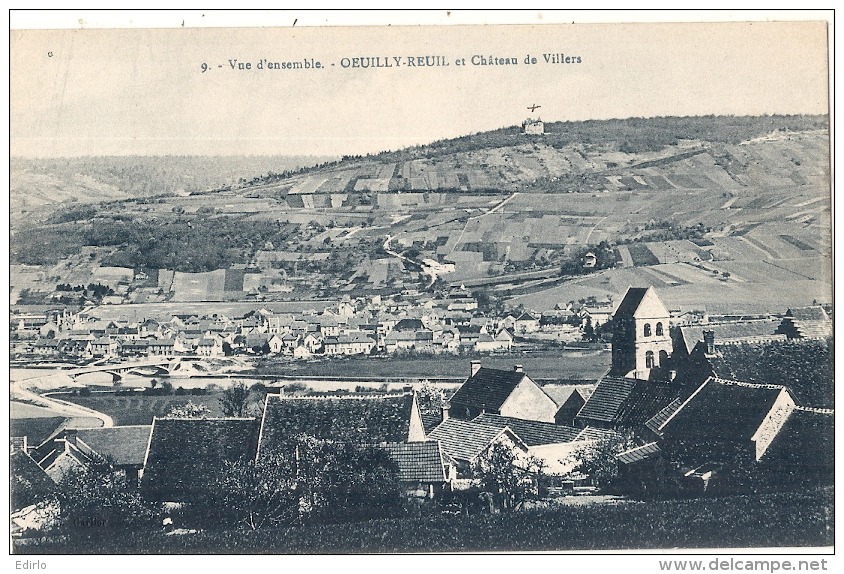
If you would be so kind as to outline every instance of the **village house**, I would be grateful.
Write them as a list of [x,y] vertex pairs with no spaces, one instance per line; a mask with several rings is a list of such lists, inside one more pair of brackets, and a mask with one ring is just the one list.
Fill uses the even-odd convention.
[[521,365],[516,365],[511,371],[481,367],[481,361],[471,361],[470,366],[470,375],[450,400],[450,413],[452,417],[466,420],[470,420],[485,412],[524,419],[541,421],[553,423],[558,409],[556,403],[532,380],[525,374]]
[[809,307],[788,309],[776,332],[784,335],[791,339],[823,339],[833,336],[833,323],[821,305]]

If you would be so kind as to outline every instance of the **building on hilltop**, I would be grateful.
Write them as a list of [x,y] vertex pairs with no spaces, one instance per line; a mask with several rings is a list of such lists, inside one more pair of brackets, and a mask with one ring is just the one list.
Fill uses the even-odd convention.
[[528,118],[523,121],[521,125],[522,133],[526,135],[544,135],[544,123],[541,119],[537,118],[537,119]]

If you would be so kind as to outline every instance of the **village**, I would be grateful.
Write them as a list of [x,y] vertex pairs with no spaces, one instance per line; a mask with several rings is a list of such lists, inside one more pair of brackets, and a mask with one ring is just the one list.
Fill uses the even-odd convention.
[[[84,475],[120,476],[122,487],[152,512],[165,529],[189,533],[227,522],[209,511],[209,504],[246,508],[251,526],[303,521],[354,520],[393,515],[400,508],[454,509],[458,512],[512,512],[543,500],[604,494],[633,498],[716,497],[734,493],[760,493],[831,484],[833,473],[833,387],[829,364],[832,308],[820,305],[789,309],[778,316],[711,316],[668,309],[652,287],[629,287],[618,303],[593,301],[560,306],[550,317],[525,311],[498,318],[482,317],[473,298],[462,295],[415,308],[404,299],[344,300],[300,313],[251,312],[238,319],[174,315],[169,321],[146,320],[135,323],[94,320],[89,313],[54,310],[12,316],[13,356],[21,360],[95,365],[115,375],[114,387],[120,389],[118,366],[143,359],[158,360],[159,369],[147,372],[168,379],[168,360],[277,356],[291,362],[355,355],[386,355],[399,362],[413,354],[465,356],[465,376],[455,390],[418,380],[399,390],[364,388],[342,393],[280,385],[262,385],[255,408],[244,408],[250,392],[244,388],[220,417],[190,402],[139,425],[108,425],[95,418],[12,418],[13,525],[21,540],[62,523],[57,495],[71,481],[80,490]],[[548,338],[562,354],[566,345],[592,341],[612,348],[606,370],[595,380],[573,384],[563,372],[553,381],[535,380],[519,362],[507,369],[484,366],[491,356],[519,358],[514,348],[543,344]],[[242,484],[245,463],[255,473],[289,468],[285,481],[268,483],[286,503],[256,511],[253,486]],[[315,471],[327,457],[368,479],[353,485],[357,503],[336,502],[327,470]],[[86,506],[91,520],[113,521],[94,507]],[[384,485],[385,468],[394,475],[393,491]],[[32,412],[45,405],[19,404]],[[223,503],[219,489],[229,492]]]

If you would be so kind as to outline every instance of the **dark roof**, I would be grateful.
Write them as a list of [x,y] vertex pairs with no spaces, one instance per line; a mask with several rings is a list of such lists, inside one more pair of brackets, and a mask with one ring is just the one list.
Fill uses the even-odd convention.
[[664,436],[671,438],[690,437],[700,444],[710,440],[725,440],[729,442],[740,442],[749,441],[769,412],[784,388],[773,385],[760,385],[708,378],[660,428]]
[[784,466],[799,467],[803,469],[821,467],[830,470],[834,468],[834,411],[827,409],[815,409],[796,407],[789,416],[762,457],[762,463]]
[[714,376],[721,379],[741,381],[760,384],[773,384],[787,387],[798,404],[806,406],[832,408],[834,404],[833,346],[825,340],[794,340],[786,342],[776,342],[761,344],[728,345],[718,348],[718,355],[707,358]]
[[103,457],[110,457],[118,465],[143,465],[147,447],[150,439],[151,425],[132,425],[79,430],[77,434],[79,440]]
[[42,500],[54,491],[55,484],[42,468],[28,454],[18,450],[10,456],[10,496],[11,510],[18,510]]
[[49,438],[69,420],[64,417],[41,417],[38,418],[10,419],[10,436],[22,437],[26,435],[29,447],[36,447],[40,445]]
[[614,313],[615,316],[632,316],[640,304],[647,291],[648,288],[630,287],[625,294],[624,298]]
[[498,410],[509,397],[515,388],[522,380],[526,376],[524,372],[519,372],[511,370],[503,370],[481,367],[474,375],[468,378],[451,399],[452,405],[470,406],[481,409]]
[[595,390],[578,413],[576,418],[605,422],[613,422],[622,406],[636,386],[637,381],[633,379],[613,377],[607,377],[603,378],[598,384]]
[[[455,459],[471,462],[489,447],[491,443],[501,435],[505,430],[497,427],[485,425],[475,422],[449,418],[436,427],[428,436],[429,440],[441,441],[443,451]],[[513,434],[517,441],[521,441]]]
[[420,330],[424,328],[423,322],[417,318],[405,318],[398,321],[392,330],[401,331],[415,331]]
[[591,421],[632,428],[643,424],[666,406],[679,395],[680,386],[638,379],[606,377],[599,382],[594,392],[578,413],[577,418],[586,421]]
[[564,443],[571,442],[581,433],[583,429],[545,422],[527,420],[487,413],[485,413],[472,420],[476,423],[501,429],[508,427],[529,446]]
[[658,455],[661,451],[659,446],[655,441],[641,446],[633,448],[621,453],[616,456],[618,462],[627,465],[646,460]]
[[278,395],[268,395],[263,417],[259,450],[263,453],[267,449],[277,448],[304,434],[318,439],[345,440],[367,444],[408,441],[414,400],[412,393],[377,395],[369,394],[308,397],[294,397]]
[[149,447],[146,455],[144,472],[140,486],[147,497],[158,500],[173,501],[195,500],[210,484],[217,473],[223,470],[225,463],[254,458],[257,443],[258,421],[251,418],[200,419],[196,418],[154,418]]
[[427,442],[389,443],[384,446],[391,459],[395,461],[399,469],[399,480],[403,482],[419,482],[430,483],[443,482],[447,479],[443,454],[440,443],[436,441],[425,441]]

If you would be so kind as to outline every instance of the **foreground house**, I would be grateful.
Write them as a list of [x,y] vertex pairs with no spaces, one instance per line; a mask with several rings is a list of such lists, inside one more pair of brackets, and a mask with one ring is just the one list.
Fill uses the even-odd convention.
[[679,384],[637,379],[605,376],[598,384],[594,391],[575,417],[576,424],[581,427],[590,426],[611,429],[637,429],[643,425],[682,393],[683,389]]
[[509,427],[500,428],[471,421],[450,418],[445,420],[428,434],[428,439],[441,442],[443,451],[455,461],[458,475],[462,478],[468,478],[472,476],[472,470],[476,462],[496,444],[502,443],[523,455],[527,455],[529,448]]
[[259,425],[255,418],[157,418],[153,419],[149,445],[145,454],[143,475],[141,479],[141,493],[151,500],[174,502],[190,502],[200,500],[215,478],[225,467],[226,463],[254,459]]
[[260,425],[258,456],[276,449],[285,448],[300,436],[305,435],[318,439],[347,441],[365,445],[378,445],[390,443],[421,442],[426,438],[416,395],[413,391],[399,394],[364,394],[329,396],[312,396],[296,397],[272,394],[267,396],[263,415]]

